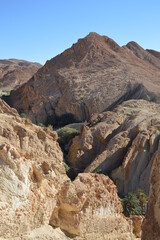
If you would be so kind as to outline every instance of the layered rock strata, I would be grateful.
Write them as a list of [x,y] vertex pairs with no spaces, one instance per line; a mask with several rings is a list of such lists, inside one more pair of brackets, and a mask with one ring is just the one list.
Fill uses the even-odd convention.
[[71,238],[76,240],[103,239],[133,240],[135,237],[132,232],[133,232],[132,222],[127,220],[122,213],[122,206],[119,198],[117,194],[117,188],[107,176],[87,173],[79,175],[73,183],[69,180],[65,172],[62,152],[57,142],[57,134],[46,128],[42,128],[31,123],[30,120],[20,118],[16,110],[11,108],[4,102],[0,99],[0,239],[17,240],[35,240],[42,239],[49,240],[53,239],[58,240],[66,240]]
[[59,194],[58,200],[59,204],[53,213],[50,222],[50,224],[55,227],[59,227],[64,230],[70,237],[79,236],[83,239],[89,240],[94,239],[119,240],[126,239],[134,239],[135,236],[132,233],[132,223],[126,220],[126,219],[122,214],[122,206],[120,200],[117,195],[117,190],[113,182],[106,176],[97,174],[92,174],[84,173],[79,175],[73,183],[66,183]]
[[17,90],[12,92],[8,102],[20,112],[25,112],[32,121],[37,122],[46,122],[48,117],[52,117],[54,123],[56,115],[60,116],[67,113],[73,114],[76,119],[80,121],[88,120],[93,113],[99,113],[103,111],[111,109],[119,103],[129,99],[143,99],[156,101],[160,101],[160,86],[159,82],[160,76],[160,59],[155,56],[151,53],[146,51],[135,42],[130,42],[125,46],[121,47],[111,39],[105,36],[101,36],[95,33],[91,33],[82,39],[61,54],[48,61],[29,81]]
[[20,118],[16,110],[12,109],[0,99],[0,236],[6,238],[19,236],[43,225],[48,224],[53,210],[55,208],[57,199],[57,194],[64,182],[68,180],[67,175],[66,177],[63,161],[63,155],[57,141],[57,134],[55,133],[32,124],[29,120]]
[[159,142],[158,149],[155,155],[154,160],[152,167],[150,182],[150,190],[149,199],[146,216],[142,227],[142,240],[151,240],[149,239],[155,240],[159,240],[160,238],[160,144]]
[[130,192],[136,192],[139,187],[144,190],[147,195],[149,192],[149,180],[152,162],[157,151],[160,137],[160,105],[141,100],[137,101],[131,100],[124,103],[113,110],[92,117],[89,126],[83,126],[80,136],[74,137],[67,159],[71,166],[77,170],[77,172],[101,172],[107,174],[113,179],[117,186],[120,194],[124,195]]

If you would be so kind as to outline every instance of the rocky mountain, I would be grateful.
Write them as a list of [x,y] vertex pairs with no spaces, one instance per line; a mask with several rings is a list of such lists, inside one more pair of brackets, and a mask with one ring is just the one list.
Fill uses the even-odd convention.
[[156,57],[160,59],[160,52],[154,51],[156,50],[147,49],[147,51]]
[[110,176],[112,180],[117,184],[118,191],[121,196],[125,195],[129,192],[135,192],[139,189],[142,189],[148,196],[149,192],[150,178],[151,167],[154,160],[155,156],[159,150],[160,130],[160,105],[143,100],[131,100],[125,102],[111,111],[104,112],[98,115],[93,115],[88,126],[83,127],[80,135],[74,138],[70,147],[67,159],[69,163],[77,173],[80,172],[100,172]]
[[29,80],[37,71],[41,66],[42,65],[38,63],[34,63],[22,60],[12,59],[6,59],[8,60],[2,59],[4,60],[0,60],[0,93],[2,94],[0,95],[9,93],[11,90],[16,89]]
[[119,198],[117,194],[117,189],[113,182],[107,176],[90,173],[83,173],[78,175],[75,181],[71,182],[65,172],[62,152],[57,141],[57,136],[56,132],[32,124],[30,120],[20,118],[16,110],[11,108],[4,102],[0,98],[0,239],[20,240],[44,240],[67,240],[71,239],[80,240],[106,239],[119,240],[131,240],[135,239],[132,221],[126,218],[122,213],[122,206]]
[[150,182],[150,192],[148,205],[146,217],[143,223],[142,228],[142,232],[143,232],[142,236],[142,240],[149,240],[151,239],[155,240],[159,240],[160,236],[160,191],[160,146],[160,141],[158,145],[158,150],[156,153],[152,167]]
[[84,38],[78,40],[78,42],[61,54],[48,61],[28,82],[15,91],[12,91],[10,98],[8,100],[9,104],[14,107],[20,112],[25,112],[32,121],[37,122],[45,122],[48,116],[53,118],[53,122],[55,122],[55,115],[61,116],[67,113],[71,113],[77,120],[82,121],[87,120],[91,117],[93,113],[99,113],[112,108],[125,100],[132,99],[145,99],[160,102],[160,59],[156,56],[155,52],[146,51],[135,42],[130,42],[125,46],[121,47],[111,39],[105,36],[101,36],[95,33],[91,33]]

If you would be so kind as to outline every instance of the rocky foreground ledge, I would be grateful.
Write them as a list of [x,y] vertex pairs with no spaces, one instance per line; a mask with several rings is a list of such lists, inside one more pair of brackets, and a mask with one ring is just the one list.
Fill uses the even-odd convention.
[[107,176],[87,173],[79,175],[73,183],[68,178],[65,172],[62,153],[57,141],[57,134],[46,129],[33,125],[30,121],[20,118],[16,110],[10,108],[7,104],[0,100],[0,237],[4,239],[67,239],[71,237],[82,239],[99,239],[129,239],[133,239],[132,224],[122,215],[122,207],[118,197],[116,187],[113,183]]
[[[87,173],[80,173],[72,183],[65,172],[62,152],[57,141],[57,134],[47,129],[32,124],[29,120],[20,118],[16,110],[10,108],[7,104],[0,100],[0,239],[26,240],[39,239],[51,240],[83,239],[90,240],[94,239],[119,240],[132,240],[136,238],[133,232],[133,225],[131,220],[124,217],[120,200],[117,194],[117,188],[111,179],[103,174]],[[153,162],[150,197],[148,211],[143,228],[143,239],[149,239],[158,240],[157,236],[160,227],[159,220],[160,215],[158,210],[159,193],[159,185],[157,188],[159,173],[158,154]],[[154,230],[155,230],[155,238],[144,238]],[[154,104],[149,108],[158,112],[158,105]],[[158,114],[155,114],[155,120],[153,124],[158,126],[157,118]],[[147,227],[152,218],[154,223]],[[117,121],[121,118],[117,117]],[[156,193],[156,200],[154,195]]]

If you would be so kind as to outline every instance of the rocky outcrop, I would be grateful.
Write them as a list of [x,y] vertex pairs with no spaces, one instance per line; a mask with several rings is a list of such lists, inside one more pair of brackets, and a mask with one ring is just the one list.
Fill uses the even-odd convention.
[[101,172],[111,177],[117,185],[119,194],[124,195],[130,192],[136,192],[139,187],[144,190],[147,195],[149,192],[149,180],[152,163],[158,148],[158,142],[160,138],[160,105],[142,100],[130,100],[117,107],[112,111],[105,112],[98,115],[93,116],[90,121],[90,125],[82,127],[80,136],[76,136],[73,140],[68,154],[67,159],[71,166],[76,169],[77,172]]
[[32,121],[37,122],[46,122],[48,116],[52,116],[54,123],[56,115],[60,116],[67,113],[72,113],[77,120],[82,121],[87,120],[91,117],[93,113],[99,113],[111,109],[125,100],[132,99],[143,99],[156,101],[160,102],[160,87],[159,83],[160,75],[160,60],[152,54],[142,48],[134,42],[130,42],[125,46],[121,47],[110,38],[93,33],[91,33],[83,39],[79,39],[77,43],[59,55],[49,61],[25,84],[17,90],[12,92],[8,102],[20,112],[25,112]]
[[119,199],[117,195],[117,190],[115,186],[111,180],[107,176],[95,174],[90,174],[84,173],[79,175],[73,183],[66,183],[59,194],[59,204],[53,212],[50,222],[51,225],[55,227],[59,227],[65,231],[68,235],[73,237],[79,235],[83,239],[89,240],[92,239],[103,239],[109,240],[134,239],[134,235],[132,233],[132,226],[130,221],[129,223],[122,214],[122,206]]
[[6,60],[0,60],[0,95],[7,94],[9,94],[10,91],[19,87],[23,84],[27,82],[37,71],[41,66],[42,65],[38,63],[34,63],[22,60],[13,59],[10,59]]
[[150,189],[149,200],[147,210],[147,214],[146,214],[144,222],[142,226],[142,240],[151,240],[149,239],[155,240],[159,240],[160,238],[160,193],[160,148],[160,143],[158,146],[158,149],[155,155],[152,167],[150,182]]
[[160,52],[154,50],[148,49],[147,50],[147,51],[156,57],[160,59]]
[[9,238],[17,237],[49,223],[52,212],[56,206],[57,200],[57,194],[65,181],[68,181],[65,171],[63,161],[63,155],[57,141],[57,134],[55,133],[32,124],[29,120],[20,118],[16,110],[10,108],[7,104],[0,100],[0,237]]
[[133,225],[133,232],[136,237],[136,238],[140,238],[141,239],[142,228],[142,224],[144,219],[144,216],[136,215],[132,216],[131,218]]
[[75,181],[71,182],[67,176],[65,171],[62,152],[57,142],[57,136],[56,132],[32,124],[30,120],[20,118],[16,110],[11,108],[4,102],[0,98],[0,239],[21,240],[45,239],[66,240],[73,236],[75,240],[109,239],[116,240],[134,239],[132,223],[123,216],[122,211],[122,206],[117,194],[117,188],[107,176],[87,173],[78,175]]

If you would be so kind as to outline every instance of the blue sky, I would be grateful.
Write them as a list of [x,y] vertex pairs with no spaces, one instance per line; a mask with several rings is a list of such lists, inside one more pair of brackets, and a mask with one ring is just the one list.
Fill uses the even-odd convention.
[[114,39],[119,45],[123,45],[132,40],[136,41],[143,47],[153,49],[160,51],[160,0],[0,0],[0,20],[1,24],[0,33],[0,59],[11,58],[25,59],[31,61],[35,61],[44,64],[46,60],[51,58],[68,48],[79,38],[86,36],[90,32],[96,32],[100,34],[108,36]]

